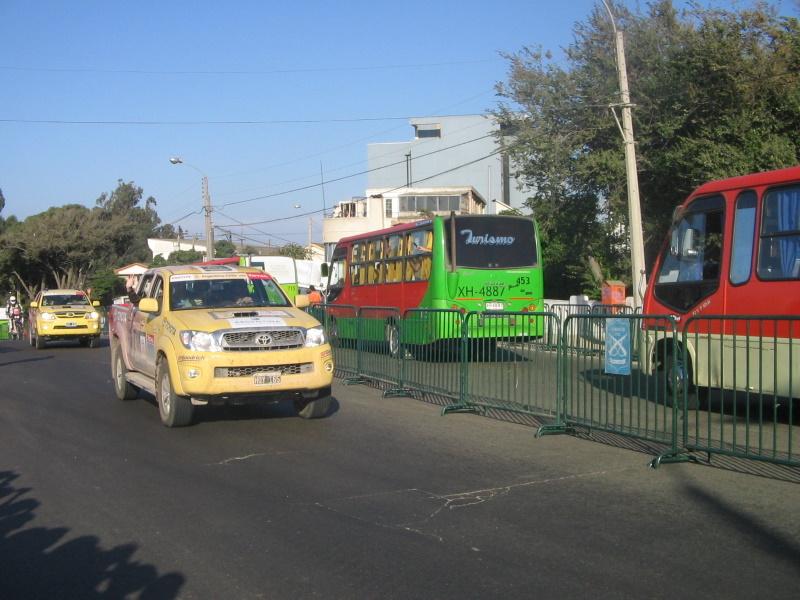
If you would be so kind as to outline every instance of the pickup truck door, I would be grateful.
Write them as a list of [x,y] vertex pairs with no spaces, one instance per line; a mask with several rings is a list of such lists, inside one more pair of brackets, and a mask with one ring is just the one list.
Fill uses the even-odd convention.
[[156,348],[157,334],[161,321],[161,301],[163,297],[163,284],[161,276],[151,276],[142,282],[139,293],[145,297],[156,298],[159,302],[159,313],[145,313],[135,308],[132,315],[131,336],[131,360],[135,369],[151,377],[155,377]]

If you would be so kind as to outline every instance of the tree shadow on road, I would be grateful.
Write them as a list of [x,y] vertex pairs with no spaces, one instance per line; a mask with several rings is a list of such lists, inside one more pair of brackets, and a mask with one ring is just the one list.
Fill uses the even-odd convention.
[[691,506],[698,507],[705,507],[710,514],[723,519],[731,527],[735,529],[754,546],[758,547],[763,552],[769,554],[776,560],[787,563],[798,573],[800,573],[800,545],[797,540],[769,525],[769,515],[762,521],[713,495],[707,491],[694,484],[686,484],[686,491],[692,500]]
[[35,512],[41,503],[32,497],[30,488],[15,487],[14,481],[20,476],[12,471],[0,471],[0,590],[5,598],[122,598],[134,595],[144,599],[175,599],[186,580],[181,573],[173,572],[160,575],[154,566],[134,560],[138,545],[131,543],[119,545],[109,549],[102,549],[98,537],[86,535],[67,540],[69,529],[65,527],[50,528],[31,526],[36,517]]

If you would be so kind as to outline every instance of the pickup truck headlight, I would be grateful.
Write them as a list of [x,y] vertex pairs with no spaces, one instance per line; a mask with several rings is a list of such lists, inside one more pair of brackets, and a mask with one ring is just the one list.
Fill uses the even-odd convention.
[[180,332],[180,338],[183,345],[188,349],[194,351],[205,351],[214,352],[221,351],[221,348],[211,333],[199,331],[186,330]]
[[86,319],[91,320],[96,320],[99,318],[99,314],[95,311],[92,311],[86,315]]
[[56,316],[54,313],[46,312],[42,312],[40,315],[41,319],[45,321],[52,321],[56,320]]
[[322,327],[314,327],[306,330],[305,343],[305,347],[314,347],[319,346],[325,343],[325,336],[324,331]]

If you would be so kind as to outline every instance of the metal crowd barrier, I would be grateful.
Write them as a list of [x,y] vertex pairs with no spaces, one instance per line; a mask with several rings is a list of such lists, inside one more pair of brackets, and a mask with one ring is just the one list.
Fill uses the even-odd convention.
[[684,368],[690,385],[685,386],[687,405],[683,434],[683,444],[688,450],[753,459],[794,466],[800,465],[800,453],[797,448],[800,437],[800,315],[765,317],[741,316],[695,316],[685,323],[680,341]]
[[349,383],[378,380],[389,384],[384,396],[434,394],[448,399],[444,411],[498,409],[544,417],[545,423],[539,433],[561,432],[581,427],[658,443],[665,449],[651,465],[696,458],[697,453],[721,454],[800,467],[796,440],[800,435],[800,316],[772,317],[745,316],[737,317],[696,316],[679,326],[672,315],[646,316],[622,306],[577,307],[561,320],[558,312],[526,313],[473,312],[465,314],[455,310],[415,309],[402,313],[389,307],[314,306],[332,342],[337,371]]
[[[561,359],[563,363],[562,369],[563,421],[567,427],[581,426],[668,445],[670,452],[677,453],[680,405],[676,387],[670,383],[670,374],[667,367],[649,372],[648,357],[658,355],[674,355],[677,329],[674,319],[669,316],[649,316],[646,320],[641,316],[620,311],[612,316],[598,311],[594,314],[569,316],[565,321]],[[575,336],[574,330],[593,334]],[[642,328],[647,321],[647,332]],[[609,331],[613,323],[615,330]]]

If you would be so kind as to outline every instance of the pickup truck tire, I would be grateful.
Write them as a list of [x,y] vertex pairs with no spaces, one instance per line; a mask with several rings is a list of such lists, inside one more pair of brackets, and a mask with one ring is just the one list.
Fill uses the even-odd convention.
[[294,401],[295,410],[298,415],[305,419],[312,419],[321,418],[327,415],[330,409],[331,400],[330,393],[330,387],[320,391],[320,396],[316,399],[299,399]]
[[100,343],[100,338],[98,337],[93,337],[89,339],[88,343],[88,347],[93,349],[99,347]]
[[45,341],[42,337],[38,335],[38,331],[37,334],[35,338],[35,348],[39,350],[44,349],[46,345]]
[[125,364],[120,347],[116,344],[111,351],[112,377],[117,397],[121,400],[130,400],[136,398],[138,394],[138,389],[126,380],[126,376],[128,370]]
[[194,408],[189,398],[176,394],[172,385],[168,364],[163,359],[158,362],[156,373],[156,398],[162,423],[168,427],[179,427],[189,425],[193,419]]

